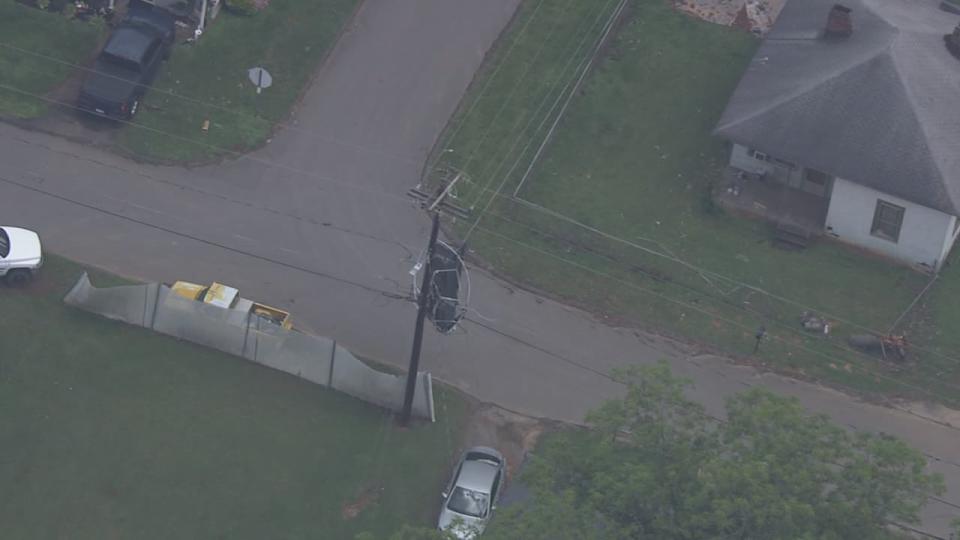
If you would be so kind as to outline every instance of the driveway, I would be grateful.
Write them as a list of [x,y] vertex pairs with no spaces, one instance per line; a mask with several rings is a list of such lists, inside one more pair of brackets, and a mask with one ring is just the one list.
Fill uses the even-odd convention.
[[[39,230],[49,250],[125,275],[148,280],[224,281],[240,288],[247,296],[292,310],[296,326],[333,337],[362,356],[406,366],[416,308],[406,298],[411,286],[410,268],[426,241],[429,221],[403,194],[418,182],[422,164],[494,39],[510,18],[519,0],[367,0],[299,106],[295,123],[279,132],[264,149],[222,166],[193,169],[145,166],[57,138],[0,124],[0,220]],[[923,530],[946,537],[948,520],[960,513],[960,434],[957,429],[902,410],[873,406],[820,387],[735,366],[721,358],[701,356],[679,344],[630,329],[611,328],[588,314],[513,288],[474,269],[472,310],[460,333],[445,337],[427,330],[422,368],[482,399],[528,414],[578,422],[586,411],[622,390],[606,376],[615,365],[669,358],[677,371],[696,380],[695,397],[719,415],[724,397],[756,384],[799,397],[807,406],[855,429],[883,431],[905,437],[930,456],[932,468],[946,474],[950,493],[925,507]],[[943,420],[949,412],[932,410],[923,413]]]

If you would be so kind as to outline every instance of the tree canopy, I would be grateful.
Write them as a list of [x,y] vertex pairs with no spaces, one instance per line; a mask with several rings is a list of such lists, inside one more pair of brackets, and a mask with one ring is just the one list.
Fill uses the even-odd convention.
[[691,540],[709,538],[782,540],[811,539],[885,538],[890,534],[889,522],[914,523],[928,495],[943,492],[943,479],[926,471],[926,458],[901,440],[882,434],[854,433],[833,424],[826,416],[809,414],[798,402],[756,387],[727,400],[725,420],[711,418],[684,394],[691,382],[673,375],[665,363],[617,372],[617,378],[627,386],[625,398],[609,401],[586,418],[593,429],[558,433],[546,439],[530,463],[525,478],[535,493],[528,505],[499,516],[486,538],[499,539],[516,538],[514,531],[522,530],[524,539],[564,538],[556,535],[563,530],[577,530],[571,538]]
[[[927,496],[944,492],[942,477],[927,472],[925,456],[898,439],[887,435],[847,431],[831,422],[826,416],[809,414],[795,399],[782,397],[756,387],[727,400],[724,420],[709,417],[701,406],[685,397],[690,381],[673,375],[665,363],[616,372],[616,378],[627,386],[625,397],[609,401],[587,416],[588,429],[571,429],[546,436],[521,477],[533,494],[525,504],[500,510],[483,536],[485,540],[685,540],[720,539],[805,540],[882,539],[892,537],[890,523],[916,524]],[[416,536],[407,528],[391,540],[440,539],[444,536]]]

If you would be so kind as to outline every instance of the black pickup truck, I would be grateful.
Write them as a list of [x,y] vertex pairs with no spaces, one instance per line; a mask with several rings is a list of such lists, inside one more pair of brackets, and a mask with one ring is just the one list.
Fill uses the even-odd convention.
[[92,70],[85,79],[81,88],[78,101],[79,108],[100,116],[128,120],[136,114],[142,98],[156,74],[162,61],[169,56],[173,42],[175,30],[174,19],[164,12],[142,8],[130,11],[125,19],[114,30],[96,60]]

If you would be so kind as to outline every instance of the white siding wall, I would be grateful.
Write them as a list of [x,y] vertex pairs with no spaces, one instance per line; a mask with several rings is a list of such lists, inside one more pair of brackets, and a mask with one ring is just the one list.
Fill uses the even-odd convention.
[[[915,204],[852,182],[837,178],[834,183],[826,221],[827,232],[842,241],[864,247],[911,264],[924,264],[937,269],[948,253],[952,243],[956,217],[927,207]],[[898,241],[894,242],[872,235],[871,229],[878,199],[904,207],[905,211]]]

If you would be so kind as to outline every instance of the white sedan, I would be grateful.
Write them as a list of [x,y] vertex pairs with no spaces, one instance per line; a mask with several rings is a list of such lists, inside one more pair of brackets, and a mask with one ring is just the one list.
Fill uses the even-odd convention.
[[38,272],[42,265],[43,259],[40,239],[36,233],[22,228],[0,226],[0,276],[10,285],[16,286],[25,284]]
[[457,539],[472,540],[481,534],[489,522],[503,484],[506,462],[501,453],[494,449],[480,446],[467,450],[463,455],[443,495],[443,503],[438,522],[438,529],[452,533]]

